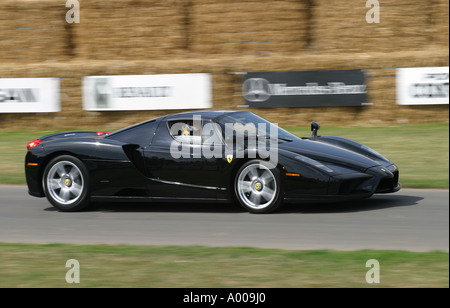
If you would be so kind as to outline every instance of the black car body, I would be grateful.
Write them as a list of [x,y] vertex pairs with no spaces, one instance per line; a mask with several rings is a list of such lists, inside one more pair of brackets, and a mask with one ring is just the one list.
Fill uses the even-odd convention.
[[[400,190],[399,171],[395,164],[371,149],[354,141],[334,136],[317,136],[318,124],[312,124],[313,136],[299,138],[279,128],[278,132],[276,165],[269,165],[266,157],[261,157],[246,138],[240,148],[236,147],[237,137],[235,132],[232,138],[223,135],[224,121],[270,123],[250,112],[236,111],[203,111],[171,115],[144,122],[113,133],[79,132],[67,132],[42,137],[30,143],[25,162],[26,176],[29,192],[34,197],[47,197],[54,206],[63,211],[73,211],[83,209],[92,201],[212,201],[228,202],[237,200],[252,213],[266,213],[278,209],[283,202],[330,202],[366,198],[376,193],[391,193]],[[183,143],[184,135],[172,131],[173,123],[182,123],[191,128],[196,119],[200,119],[202,126],[211,123],[218,129],[215,143]],[[178,158],[173,155],[174,144],[185,147],[190,152]],[[213,157],[197,156],[194,152],[211,151],[218,146],[221,154]],[[200,139],[208,139],[200,134]]]

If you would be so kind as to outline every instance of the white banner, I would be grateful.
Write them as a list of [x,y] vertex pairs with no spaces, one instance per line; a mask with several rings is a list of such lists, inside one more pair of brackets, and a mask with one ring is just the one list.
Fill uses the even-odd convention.
[[83,78],[83,109],[91,111],[137,110],[160,110],[183,109],[206,109],[212,107],[212,83],[210,74],[175,74],[171,75],[139,75],[117,76],[91,76]]
[[55,78],[0,78],[0,113],[28,113],[51,112],[58,112],[61,110],[60,99],[60,84],[59,79]]
[[400,105],[426,105],[449,104],[449,67],[423,67],[419,68],[405,68],[397,69],[397,103]]

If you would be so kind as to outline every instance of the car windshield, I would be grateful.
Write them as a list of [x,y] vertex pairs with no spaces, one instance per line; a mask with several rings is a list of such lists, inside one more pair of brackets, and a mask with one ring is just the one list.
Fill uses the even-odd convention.
[[300,139],[299,138],[274,124],[250,112],[236,112],[223,115],[214,120],[221,126],[223,136],[226,138],[225,134],[228,126],[228,129],[232,128],[235,135],[241,134],[247,137],[265,138],[269,139],[274,138],[281,142],[289,142]]

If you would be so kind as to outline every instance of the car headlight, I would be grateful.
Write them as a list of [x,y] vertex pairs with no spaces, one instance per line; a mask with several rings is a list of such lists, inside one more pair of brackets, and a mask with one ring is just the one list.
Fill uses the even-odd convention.
[[294,158],[305,163],[320,169],[328,173],[333,173],[334,171],[330,168],[323,164],[318,161],[317,161],[301,155],[299,155]]
[[391,165],[386,168],[391,172],[396,172],[394,171],[398,170],[398,167],[394,164]]

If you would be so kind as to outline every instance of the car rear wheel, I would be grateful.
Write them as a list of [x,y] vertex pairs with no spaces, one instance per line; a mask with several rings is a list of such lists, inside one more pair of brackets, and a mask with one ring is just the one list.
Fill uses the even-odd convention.
[[268,213],[279,209],[282,204],[282,200],[281,185],[279,173],[276,168],[272,168],[265,161],[257,160],[253,160],[243,165],[237,173],[235,180],[235,192],[238,200],[242,206],[252,213]]
[[43,180],[43,185],[46,196],[50,203],[61,211],[79,211],[86,207],[89,203],[89,197],[88,193],[89,181],[87,169],[80,160],[72,156],[65,155],[54,158],[45,168]]

